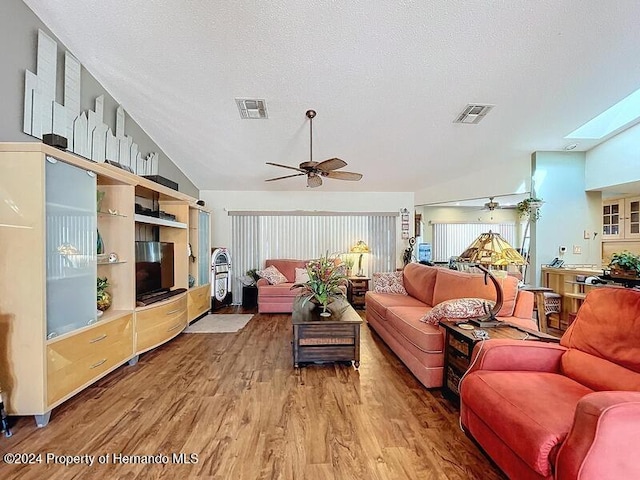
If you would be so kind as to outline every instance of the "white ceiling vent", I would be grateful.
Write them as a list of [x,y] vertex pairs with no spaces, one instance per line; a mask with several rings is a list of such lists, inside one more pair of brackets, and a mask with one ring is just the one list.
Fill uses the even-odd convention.
[[495,105],[483,104],[468,104],[463,110],[456,118],[453,123],[475,124],[479,123],[494,106]]
[[266,101],[262,99],[236,98],[235,100],[239,110],[242,119],[267,119],[268,117],[266,106]]

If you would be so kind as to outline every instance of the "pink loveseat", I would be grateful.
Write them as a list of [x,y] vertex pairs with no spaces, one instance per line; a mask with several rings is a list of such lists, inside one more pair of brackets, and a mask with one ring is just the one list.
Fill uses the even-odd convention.
[[460,385],[462,423],[465,429],[510,478],[521,480],[536,479],[624,480],[640,479],[640,463],[638,457],[640,426],[640,291],[604,287],[591,291],[579,311],[576,319],[562,337],[560,345],[506,340],[487,340],[482,349],[477,345],[474,351],[478,359]]
[[[414,263],[410,263],[403,269],[403,283],[408,295],[384,293],[367,292],[365,297],[366,313],[366,320],[425,387],[430,388],[442,387],[443,378],[444,352],[444,338],[443,329],[438,326],[421,322],[420,318],[440,302],[457,298],[474,297],[496,300],[495,289],[490,280],[485,286],[483,274],[466,273]],[[536,323],[532,320],[534,297],[530,292],[518,291],[517,286],[518,281],[513,276],[499,280],[503,289],[504,303],[498,315],[498,319],[530,329],[537,330]]]
[[301,293],[302,288],[291,289],[295,279],[295,268],[306,268],[308,260],[278,259],[269,259],[265,261],[265,268],[274,265],[287,279],[287,283],[283,283],[278,285],[271,285],[267,280],[260,278],[257,283],[258,291],[258,313],[291,313],[293,309],[293,304],[295,297]]

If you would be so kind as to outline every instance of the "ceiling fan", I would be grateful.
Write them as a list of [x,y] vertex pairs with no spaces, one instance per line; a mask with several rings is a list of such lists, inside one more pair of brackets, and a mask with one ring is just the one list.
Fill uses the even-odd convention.
[[266,162],[266,164],[298,171],[300,173],[267,179],[266,182],[273,181],[305,175],[307,176],[307,187],[311,188],[315,188],[322,185],[322,177],[325,177],[340,180],[357,181],[362,178],[362,174],[353,172],[341,171],[336,171],[344,167],[348,164],[339,158],[333,158],[325,160],[321,162],[314,162],[312,154],[313,134],[313,119],[316,115],[315,110],[308,110],[305,115],[309,118],[310,132],[310,158],[308,162],[302,162],[298,167],[294,167],[271,162]]
[[483,210],[488,210],[492,212],[496,209],[501,207],[499,203],[494,201],[494,197],[489,197],[489,202],[485,203],[483,207]]

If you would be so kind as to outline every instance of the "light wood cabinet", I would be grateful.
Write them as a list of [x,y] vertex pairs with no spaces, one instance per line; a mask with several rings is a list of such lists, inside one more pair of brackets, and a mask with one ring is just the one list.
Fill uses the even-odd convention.
[[[190,211],[195,208],[196,199],[107,164],[95,163],[43,144],[33,143],[0,143],[0,176],[3,182],[0,206],[0,258],[3,268],[0,274],[0,287],[4,293],[0,298],[0,380],[5,396],[5,406],[9,415],[34,415],[39,426],[46,426],[51,410],[95,381],[127,362],[136,362],[138,354],[160,345],[179,334],[188,324],[188,293],[182,293],[164,302],[136,309],[135,282],[135,241],[142,226],[149,222],[157,240],[174,243],[174,282],[176,288],[189,288],[189,259],[186,253],[191,228],[198,235],[199,223],[190,225]],[[161,209],[176,216],[176,221],[140,218],[135,213],[134,203],[139,196],[156,200]],[[113,305],[101,316],[96,315],[96,276],[108,278]],[[203,309],[205,284],[190,293],[193,298],[192,313]],[[106,254],[115,253],[118,260],[110,262],[96,255],[97,231],[103,239]],[[105,193],[99,212],[96,207],[96,190]]]
[[188,308],[188,321],[190,322],[202,315],[208,312],[211,308],[211,298],[210,285],[209,284],[199,287],[195,287],[189,290],[187,298]]
[[629,197],[627,198],[609,199],[603,202],[602,210],[603,214],[602,257],[603,265],[608,265],[611,259],[612,254],[621,252],[626,250],[636,254],[640,254],[640,197]]

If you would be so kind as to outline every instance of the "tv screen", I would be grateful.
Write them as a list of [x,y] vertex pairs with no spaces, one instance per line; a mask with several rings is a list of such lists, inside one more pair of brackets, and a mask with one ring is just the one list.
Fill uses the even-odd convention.
[[174,286],[174,243],[145,241],[136,241],[135,247],[136,269],[136,295],[139,296],[150,293],[159,291],[168,290]]

